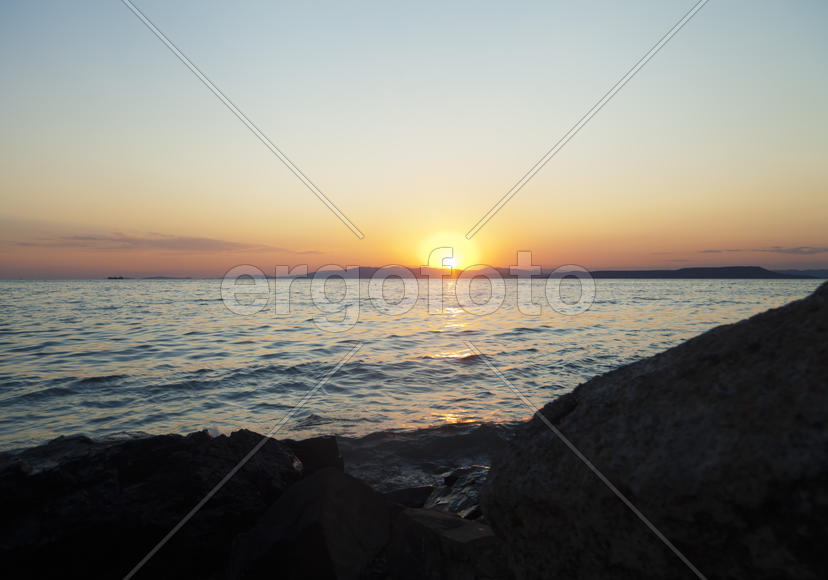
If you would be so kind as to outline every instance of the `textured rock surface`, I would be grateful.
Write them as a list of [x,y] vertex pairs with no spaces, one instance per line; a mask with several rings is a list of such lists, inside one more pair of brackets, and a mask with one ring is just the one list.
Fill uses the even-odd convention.
[[254,580],[277,577],[286,579],[315,578],[379,580],[384,579],[415,580],[451,578],[474,580],[509,578],[502,544],[488,525],[465,520],[453,514],[427,509],[407,509],[354,478],[335,469],[328,468],[318,471],[290,487],[249,532],[243,534],[236,539],[227,577]]
[[[323,437],[301,441],[268,441],[139,572],[138,578],[258,579],[263,578],[417,579],[422,578],[501,578],[504,564],[502,544],[487,526],[446,513],[406,508],[401,504],[423,505],[432,487],[399,490],[386,496],[342,471],[342,461],[334,437]],[[211,439],[207,434],[152,436],[116,441],[94,441],[82,436],[64,437],[17,454],[0,454],[0,557],[4,577],[123,578],[261,439],[261,434],[243,431]]]
[[482,515],[479,504],[479,491],[485,482],[489,472],[489,466],[473,465],[459,468],[444,474],[443,479],[443,485],[435,489],[424,503],[424,507],[456,514],[465,519],[477,519]]
[[298,441],[288,439],[280,440],[282,444],[289,448],[300,460],[302,464],[302,472],[306,476],[321,469],[332,467],[340,470],[344,470],[344,464],[335,436],[321,436]]
[[344,580],[371,577],[375,577],[373,570],[384,567],[383,552],[390,539],[392,520],[403,508],[386,501],[383,496],[366,485],[334,468],[327,468],[318,471],[289,488],[267,511],[251,531],[240,536],[235,543],[229,577],[254,579],[263,578],[339,578]]
[[407,509],[394,520],[391,540],[387,549],[388,572],[382,577],[400,580],[440,580],[445,579],[468,580],[506,580],[513,577],[507,565],[503,544],[494,534],[489,526],[480,522],[465,520],[453,514],[427,509]]
[[442,485],[445,472],[464,466],[479,464],[490,465],[492,455],[505,448],[508,430],[505,426],[493,424],[473,425],[456,424],[401,433],[393,432],[374,433],[358,439],[339,438],[338,442],[344,459],[346,472],[363,481],[379,491],[386,492],[407,488]]
[[406,507],[418,508],[423,507],[425,503],[436,489],[432,486],[421,486],[412,488],[404,488],[387,492],[383,494],[386,500]]
[[[709,578],[824,578],[828,565],[828,407],[828,283],[810,297],[732,325],[718,327],[675,348],[594,379],[545,407],[542,412]],[[483,495],[484,513],[508,545],[511,560],[519,578],[692,578],[691,573],[536,417],[520,429],[508,452],[495,461]]]
[[[202,432],[185,437],[174,435],[148,437],[116,442],[94,442],[84,437],[61,438],[17,455],[5,455],[0,458],[0,553],[5,577],[54,577],[121,578],[260,440],[262,436],[248,431],[241,431],[214,439]],[[298,459],[276,440],[269,441],[142,570],[142,578],[217,577],[225,567],[234,534],[249,527],[291,482],[300,478]]]

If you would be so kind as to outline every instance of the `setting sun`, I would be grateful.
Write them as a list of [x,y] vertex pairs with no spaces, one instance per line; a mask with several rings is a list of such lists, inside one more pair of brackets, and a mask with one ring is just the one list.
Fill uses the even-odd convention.
[[462,270],[481,262],[476,245],[473,241],[466,239],[462,233],[456,232],[441,232],[432,235],[423,240],[418,249],[418,260],[420,265],[438,268],[457,269]]

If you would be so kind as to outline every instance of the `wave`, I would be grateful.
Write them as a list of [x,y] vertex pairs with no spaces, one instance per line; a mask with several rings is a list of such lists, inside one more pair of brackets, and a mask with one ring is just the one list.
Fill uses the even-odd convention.
[[129,375],[119,374],[115,374],[111,375],[95,376],[80,378],[74,381],[74,384],[79,385],[94,384],[103,383],[107,383],[127,378]]

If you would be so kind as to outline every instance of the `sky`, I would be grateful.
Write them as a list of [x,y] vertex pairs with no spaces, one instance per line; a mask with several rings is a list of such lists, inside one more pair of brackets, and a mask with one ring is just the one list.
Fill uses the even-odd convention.
[[80,278],[109,276],[219,276],[237,264],[254,264],[268,272],[278,265],[422,265],[431,247],[455,246],[461,264],[512,265],[518,251],[532,251],[533,262],[549,269],[571,263],[594,269],[657,268],[746,264],[777,268],[828,268],[828,50],[828,3],[711,0],[470,242],[463,236],[497,201],[695,3],[683,0],[614,2],[213,2],[138,0],[134,4],[281,149],[365,235],[359,239],[119,1],[6,1],[0,9],[0,278]]

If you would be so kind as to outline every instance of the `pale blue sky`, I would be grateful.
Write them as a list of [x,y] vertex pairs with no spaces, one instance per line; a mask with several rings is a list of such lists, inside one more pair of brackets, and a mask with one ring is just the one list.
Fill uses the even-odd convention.
[[[167,2],[140,0],[135,3],[368,234],[366,243],[358,242],[118,0],[89,2],[3,2],[0,11],[0,127],[0,215],[25,230],[29,222],[64,224],[79,231],[157,233],[233,240],[347,256],[366,262],[404,261],[406,240],[439,230],[464,231],[612,85],[694,3],[685,1],[611,2],[424,3],[378,2]],[[681,261],[704,249],[825,245],[828,136],[828,5],[824,2],[749,2],[712,0],[479,236],[488,261],[502,262],[519,247],[554,248],[593,267],[664,265],[656,252],[674,252]],[[828,253],[820,254],[794,265],[828,264]]]

